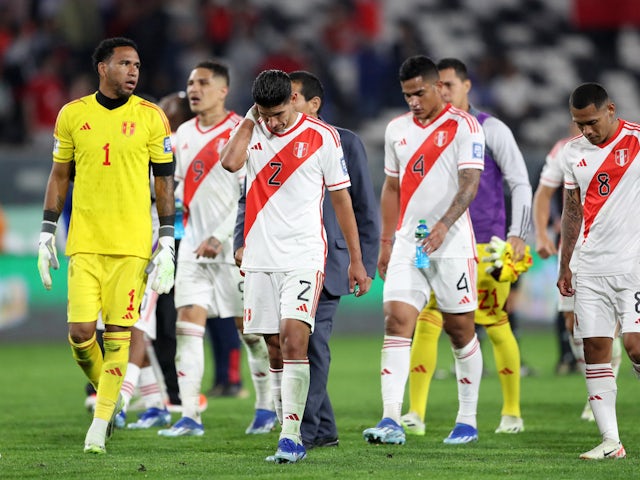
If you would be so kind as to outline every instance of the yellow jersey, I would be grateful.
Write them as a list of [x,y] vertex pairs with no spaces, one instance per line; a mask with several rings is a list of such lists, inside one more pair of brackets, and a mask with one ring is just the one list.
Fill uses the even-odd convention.
[[171,132],[168,120],[162,110],[158,106],[135,95],[131,96],[124,105],[110,110],[98,103],[95,93],[66,104],[59,112],[54,131],[53,161],[63,163],[74,161],[76,169],[72,199],[72,212],[66,249],[66,254],[70,256],[76,253],[93,253],[109,255],[126,255],[149,258],[152,246],[152,235],[150,177],[150,163],[171,163],[173,159],[170,138]]

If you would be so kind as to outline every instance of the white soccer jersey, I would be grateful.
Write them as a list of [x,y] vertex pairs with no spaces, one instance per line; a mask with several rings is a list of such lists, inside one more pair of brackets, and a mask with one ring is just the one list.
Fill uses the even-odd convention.
[[600,276],[631,273],[637,270],[640,253],[640,231],[635,216],[640,199],[640,125],[620,120],[619,128],[612,138],[604,145],[593,145],[583,136],[578,137],[567,143],[562,152],[565,159],[565,188],[570,189],[580,188],[581,201],[583,206],[582,236],[579,240],[581,246],[578,258],[577,271],[580,275]]
[[[425,219],[429,227],[439,221],[449,207],[458,190],[458,171],[466,168],[483,169],[485,140],[483,131],[475,117],[448,104],[438,117],[426,125],[420,124],[410,112],[394,119],[388,124],[385,134],[385,174],[400,179],[400,211],[396,235],[413,243],[415,229],[421,219]],[[468,210],[451,227],[441,247],[430,255],[435,258],[474,258],[476,254],[475,239]]]
[[338,133],[334,128],[318,120],[299,113],[294,125],[284,133],[271,133],[260,120],[255,127],[248,148],[246,208],[244,233],[245,245],[241,270],[275,272],[305,269],[324,271],[327,248],[326,235],[324,230],[322,205],[325,189],[337,190],[349,187],[350,181]]
[[557,141],[545,158],[545,163],[541,172],[539,180],[539,183],[550,188],[557,188],[563,185],[564,179],[564,168],[561,162],[561,153],[564,146],[571,140],[578,137],[568,137]]
[[179,261],[189,260],[196,261],[194,251],[202,241],[213,235],[223,244],[223,255],[219,255],[214,259],[200,257],[197,261],[207,263],[213,262],[234,264],[232,239],[236,218],[238,200],[240,196],[245,169],[232,173],[225,170],[220,163],[220,151],[227,142],[231,132],[242,118],[231,111],[224,120],[212,127],[204,128],[200,126],[197,116],[180,125],[175,135],[176,143],[175,149],[176,163],[175,177],[178,182],[184,205],[185,234],[181,241],[178,256]]

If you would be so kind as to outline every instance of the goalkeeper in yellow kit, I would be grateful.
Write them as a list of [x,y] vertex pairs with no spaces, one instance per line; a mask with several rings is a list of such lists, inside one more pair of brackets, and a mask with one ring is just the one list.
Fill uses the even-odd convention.
[[[43,219],[39,245],[38,268],[45,289],[53,287],[49,268],[59,268],[54,237],[69,185],[73,164],[75,168],[72,215],[65,253],[70,257],[68,273],[68,310],[69,340],[74,358],[98,392],[94,417],[85,438],[84,452],[105,453],[105,443],[112,431],[119,393],[128,362],[131,327],[138,319],[147,276],[154,268],[158,270],[152,287],[159,293],[166,293],[172,288],[174,276],[174,224],[173,163],[169,122],[159,107],[133,94],[139,78],[140,60],[135,43],[125,37],[102,40],[94,52],[92,61],[99,76],[98,92],[68,103],[59,113],[54,132],[53,163],[45,194]],[[152,257],[151,191],[149,176],[150,166],[155,178],[155,195],[160,224],[158,245]],[[96,322],[100,311],[105,325],[104,356],[96,340]]]
[[[483,127],[486,143],[484,167],[477,194],[469,208],[477,245],[477,255],[479,260],[477,285],[478,297],[478,308],[475,313],[475,324],[484,326],[492,344],[503,395],[501,421],[495,433],[518,433],[524,430],[520,407],[520,351],[504,308],[512,282],[516,281],[518,275],[530,267],[532,259],[524,240],[530,228],[532,192],[525,163],[511,132],[503,122],[471,106],[467,97],[472,85],[466,67],[459,59],[442,59],[437,65],[443,85],[442,98],[453,105],[474,115]],[[433,298],[419,315],[412,343],[409,381],[410,403],[409,412],[401,417],[407,434],[425,435],[424,421],[430,382],[436,366],[438,340],[443,326],[442,317]],[[508,232],[506,228],[506,212],[503,185],[505,181],[511,192],[512,213]],[[477,436],[460,439],[459,444],[478,440]]]

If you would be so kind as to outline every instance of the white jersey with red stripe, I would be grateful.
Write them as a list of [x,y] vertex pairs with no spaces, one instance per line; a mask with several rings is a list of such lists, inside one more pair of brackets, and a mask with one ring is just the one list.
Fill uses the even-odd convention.
[[[400,187],[400,209],[396,235],[413,243],[416,225],[424,218],[430,227],[439,221],[450,206],[459,188],[458,179],[459,170],[471,168],[482,170],[484,166],[484,134],[476,118],[468,113],[447,104],[444,110],[434,119],[426,125],[420,124],[410,112],[394,119],[388,124],[385,134],[385,174],[392,177],[399,177]],[[430,255],[435,258],[476,258],[475,238],[468,209],[451,227],[441,247]]]
[[640,200],[640,124],[619,120],[619,128],[609,141],[602,145],[592,145],[583,135],[572,140],[564,147],[562,154],[565,158],[565,173],[564,186],[568,189],[579,188],[583,210],[582,236],[577,240],[581,245],[578,258],[577,270],[578,274],[592,276],[616,275],[637,272],[639,267],[640,253],[640,228],[635,216]]
[[539,180],[539,184],[552,188],[557,188],[562,186],[564,181],[564,168],[562,162],[562,157],[561,153],[565,145],[571,140],[577,137],[567,137],[557,141],[547,155],[545,159],[545,163],[542,169]]
[[334,128],[317,119],[299,113],[293,125],[283,133],[272,133],[265,126],[261,119],[254,128],[248,147],[245,226],[244,232],[245,246],[241,269],[249,271],[279,272],[306,269],[324,271],[327,249],[326,233],[324,229],[322,205],[326,188],[331,191],[343,189],[351,185],[338,133]]
[[232,240],[236,217],[238,200],[240,196],[245,173],[245,168],[233,173],[224,170],[220,162],[220,151],[228,141],[231,131],[243,118],[232,111],[219,124],[209,127],[201,127],[197,116],[180,125],[175,135],[176,144],[175,149],[176,165],[175,178],[179,182],[184,206],[184,217],[185,233],[179,248],[178,260],[196,261],[194,250],[208,237],[215,236],[223,245],[223,255],[219,255],[214,259],[199,257],[197,261],[207,263],[234,263],[232,247]]

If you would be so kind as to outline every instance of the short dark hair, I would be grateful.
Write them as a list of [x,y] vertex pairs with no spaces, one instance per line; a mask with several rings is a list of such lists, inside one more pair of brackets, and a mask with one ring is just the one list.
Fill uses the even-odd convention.
[[577,109],[582,109],[587,107],[592,104],[598,109],[599,109],[609,102],[609,97],[607,91],[599,83],[585,83],[578,86],[572,93],[569,101],[570,107]]
[[322,101],[324,98],[324,89],[319,79],[313,74],[307,71],[300,70],[298,71],[290,72],[289,76],[292,82],[297,82],[301,84],[301,93],[305,100],[309,100],[315,97],[319,97]]
[[223,77],[228,85],[230,84],[230,78],[229,71],[228,67],[224,64],[218,61],[214,60],[206,60],[198,63],[194,68],[203,68],[208,69],[212,72],[214,76],[218,76]]
[[288,74],[280,70],[265,70],[260,73],[253,82],[252,91],[252,95],[255,103],[260,106],[266,108],[271,108],[288,102],[291,97],[291,80]]
[[464,81],[469,79],[469,77],[466,65],[460,60],[455,58],[442,58],[437,64],[437,68],[439,72],[446,69],[454,69],[455,73],[458,78]]
[[423,55],[416,55],[408,58],[401,64],[399,71],[399,77],[400,83],[414,78],[420,76],[427,81],[435,81],[439,79],[439,75],[438,70],[434,62],[429,58]]
[[102,40],[93,53],[92,58],[94,69],[98,72],[98,64],[109,60],[113,54],[116,47],[131,47],[138,51],[138,48],[136,44],[133,40],[123,37],[115,37]]

